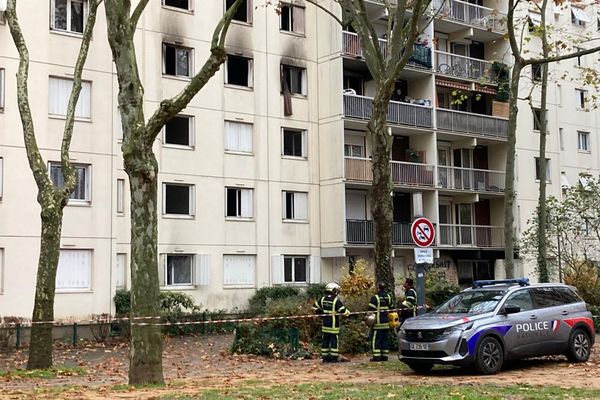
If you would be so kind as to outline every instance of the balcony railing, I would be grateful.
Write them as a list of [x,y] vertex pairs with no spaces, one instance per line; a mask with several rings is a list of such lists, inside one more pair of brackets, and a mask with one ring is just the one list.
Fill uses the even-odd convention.
[[506,139],[508,134],[508,120],[503,118],[496,117],[480,114],[438,108],[436,111],[437,123],[437,128],[443,130],[455,132],[467,133],[481,136]]
[[[352,244],[370,244],[374,243],[374,223],[370,220],[347,220],[346,233],[347,243]],[[392,241],[393,245],[415,245],[411,238],[410,227],[410,223],[393,223],[392,228]]]
[[497,78],[492,70],[493,63],[488,61],[445,52],[439,51],[435,51],[436,56],[435,67],[436,72],[440,74],[466,79],[476,80],[482,83],[497,83]]
[[[414,44],[413,47],[413,52],[408,62],[408,65],[420,68],[431,69],[432,67],[432,55],[430,47],[418,44]],[[345,31],[343,31],[343,53],[355,57],[363,57],[363,52],[359,37],[356,33]],[[387,55],[387,41],[384,39],[378,39],[380,50],[385,58]]]
[[[435,187],[435,165],[396,161],[390,161],[391,174],[394,184],[410,186],[427,187]],[[370,182],[373,180],[371,159],[367,158],[345,157],[345,176],[348,180],[364,182]]]
[[504,247],[504,231],[503,227],[497,226],[473,225],[439,224],[439,230],[437,238],[439,246],[452,247],[487,248],[500,248]]
[[499,193],[504,192],[505,184],[505,173],[501,171],[445,166],[438,166],[438,186],[442,188],[457,190],[467,190],[485,192],[492,192]]
[[[424,106],[415,104],[391,101],[388,106],[387,122],[394,124],[404,125],[416,127],[432,128],[432,108],[428,106]],[[349,94],[344,94],[344,117],[357,118],[367,120],[371,119],[373,108],[373,98]]]
[[437,17],[452,20],[489,31],[500,32],[505,32],[507,15],[497,10],[458,0],[433,0],[433,12],[437,12]]

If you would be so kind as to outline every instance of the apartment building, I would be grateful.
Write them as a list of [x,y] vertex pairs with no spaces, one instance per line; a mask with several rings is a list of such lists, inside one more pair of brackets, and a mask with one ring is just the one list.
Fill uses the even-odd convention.
[[[160,171],[159,272],[162,290],[185,291],[206,309],[241,309],[257,288],[276,284],[302,285],[339,278],[340,270],[360,257],[372,260],[373,234],[368,191],[371,183],[370,146],[365,130],[374,89],[356,34],[339,26],[325,13],[304,1],[285,3],[277,14],[272,7],[247,0],[236,15],[227,37],[228,61],[180,115],[169,122],[155,144]],[[412,58],[397,84],[387,121],[394,137],[391,167],[394,184],[394,267],[397,277],[409,275],[413,263],[409,224],[416,215],[425,215],[436,225],[435,262],[459,282],[503,276],[503,199],[507,125],[506,103],[497,102],[503,64],[510,63],[502,1],[467,2],[448,0],[415,45]],[[65,211],[55,306],[57,319],[114,311],[112,297],[116,289],[129,287],[129,194],[120,149],[122,135],[116,98],[118,87],[106,38],[104,14],[100,12],[83,78],[84,82],[70,155],[77,168],[78,185]],[[31,315],[39,244],[39,214],[35,185],[27,164],[16,101],[17,55],[7,26],[0,23],[0,315]],[[81,38],[86,12],[86,0],[45,0],[47,7],[19,1],[18,12],[31,53],[30,90],[38,142],[53,181],[60,183],[59,149],[72,71]],[[179,92],[207,58],[212,30],[231,0],[204,7],[192,0],[163,0],[150,3],[139,24],[136,44],[140,71],[145,89],[147,115],[164,99]],[[588,101],[577,82],[553,83],[549,143],[550,193],[560,195],[562,185],[576,184],[579,172],[599,173],[596,113],[577,108],[575,100]],[[535,162],[537,140],[529,106],[523,102],[519,118],[517,176],[517,232],[522,231],[536,203]],[[596,10],[582,8],[574,22],[568,6],[556,17],[578,30],[596,30]],[[383,34],[385,13],[381,2],[367,1],[368,10]],[[556,64],[556,69],[576,71],[575,61]],[[333,0],[320,3],[339,14]],[[532,266],[524,265],[519,273],[532,275]],[[379,40],[385,52],[385,37]],[[593,62],[592,56],[578,62]]]

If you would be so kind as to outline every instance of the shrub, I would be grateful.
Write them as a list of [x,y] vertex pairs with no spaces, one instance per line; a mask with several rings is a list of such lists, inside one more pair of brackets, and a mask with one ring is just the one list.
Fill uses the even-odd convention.
[[588,308],[591,313],[592,313],[592,317],[594,324],[594,325],[596,332],[600,333],[600,306],[589,306]]
[[190,295],[180,292],[175,292],[169,291],[167,292],[160,292],[160,307],[162,313],[182,313],[187,311],[190,312],[195,312],[200,309],[194,304],[194,300]]
[[432,269],[427,272],[425,282],[426,300],[428,305],[432,307],[438,306],[451,297],[460,292],[460,287],[457,285],[448,281],[446,277],[446,273],[445,269]]
[[597,267],[590,262],[582,262],[565,272],[564,279],[565,283],[576,287],[579,294],[588,304],[595,306],[600,306],[600,272]]
[[0,349],[8,349],[12,338],[15,334],[16,328],[14,325],[22,323],[24,320],[23,318],[14,316],[6,316],[0,318],[0,324],[9,325],[5,328],[0,328]]
[[98,343],[102,343],[106,341],[110,332],[110,323],[109,325],[110,318],[110,314],[106,313],[101,314],[92,314],[90,320],[91,318],[90,330],[94,338]]
[[128,316],[130,313],[130,293],[128,290],[120,289],[117,290],[113,299],[115,304],[115,312],[117,316]]
[[318,283],[320,284],[312,284],[308,286],[305,293],[311,303],[318,299],[319,299],[324,295],[325,291],[326,284],[322,283]]
[[299,288],[291,286],[276,286],[272,287],[265,287],[258,290],[256,292],[249,300],[248,312],[253,315],[264,314],[266,306],[269,301],[291,297],[298,296],[300,292]]

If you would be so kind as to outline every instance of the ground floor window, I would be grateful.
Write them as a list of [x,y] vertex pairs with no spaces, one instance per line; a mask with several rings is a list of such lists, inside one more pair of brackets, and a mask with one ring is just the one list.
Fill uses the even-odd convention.
[[493,265],[487,260],[462,260],[458,262],[458,276],[459,284],[470,284],[476,280],[493,280],[495,277]]

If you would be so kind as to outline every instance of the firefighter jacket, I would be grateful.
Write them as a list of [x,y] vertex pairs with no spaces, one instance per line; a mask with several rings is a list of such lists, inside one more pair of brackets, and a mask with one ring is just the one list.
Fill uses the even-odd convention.
[[412,316],[416,316],[417,304],[417,294],[415,288],[411,288],[406,291],[405,295],[405,299],[402,303],[402,306],[408,309],[412,309]]
[[379,292],[370,298],[369,309],[375,312],[375,322],[372,329],[390,329],[389,322],[388,313],[391,308],[393,308],[393,304],[391,295],[384,292]]
[[326,315],[323,318],[322,332],[327,333],[338,334],[340,327],[340,319],[341,315],[346,316],[350,314],[350,311],[346,309],[341,300],[335,295],[328,293],[315,302],[313,306],[317,313]]

